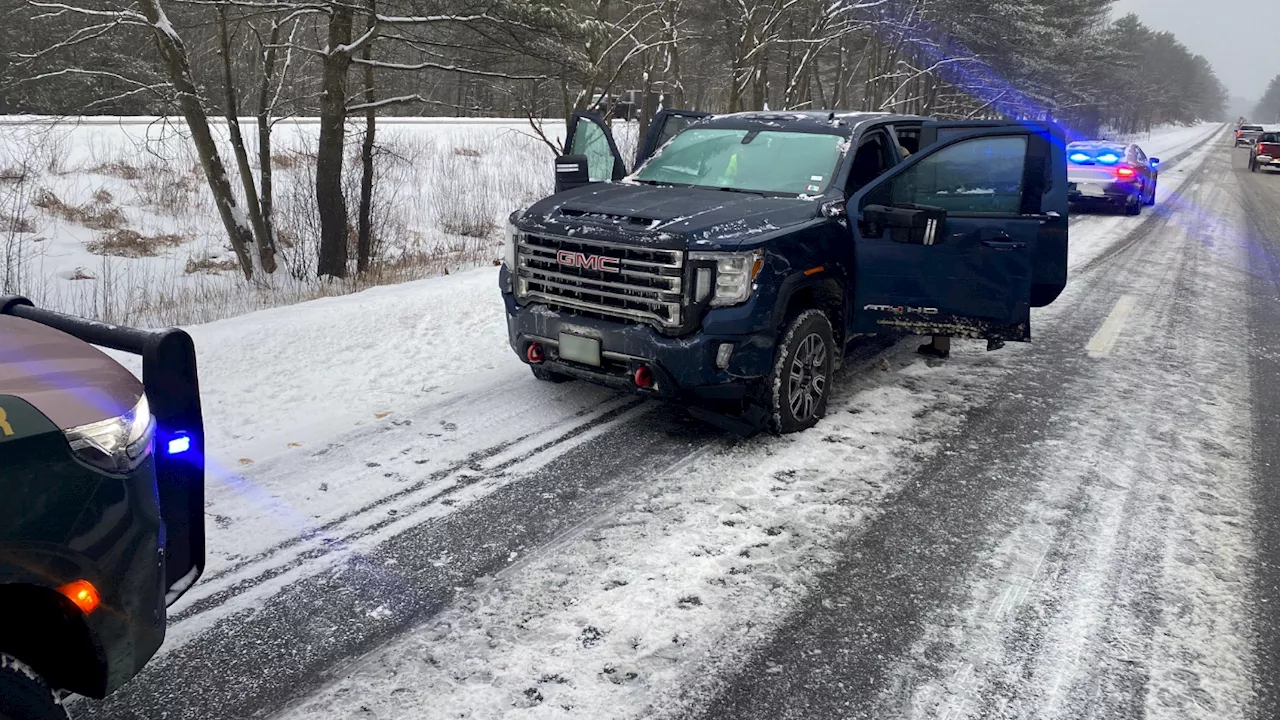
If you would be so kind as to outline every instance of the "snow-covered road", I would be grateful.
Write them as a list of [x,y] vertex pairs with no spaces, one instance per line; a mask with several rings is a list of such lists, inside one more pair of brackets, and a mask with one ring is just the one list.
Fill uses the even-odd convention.
[[1063,718],[1266,717],[1252,688],[1258,676],[1254,470],[1257,432],[1247,313],[1257,294],[1246,272],[1265,235],[1242,219],[1241,188],[1275,179],[1242,177],[1213,127],[1146,142],[1148,153],[1166,158],[1157,212],[1140,217],[1088,216],[1072,218],[1072,282],[1063,298],[1036,316],[1037,342],[994,354],[964,343],[945,364],[914,356],[915,342],[869,341],[854,350],[822,425],[802,435],[737,442],[668,408],[581,384],[536,384],[508,353],[492,270],[476,272],[261,313],[192,329],[200,349],[214,470],[210,482],[210,565],[205,579],[177,606],[168,646],[143,675],[106,703],[78,703],[81,717],[768,717]]

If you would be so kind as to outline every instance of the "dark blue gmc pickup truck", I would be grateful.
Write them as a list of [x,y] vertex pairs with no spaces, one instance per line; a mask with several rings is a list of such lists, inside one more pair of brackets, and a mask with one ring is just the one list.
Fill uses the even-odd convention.
[[824,413],[833,374],[850,338],[888,332],[986,339],[990,349],[1030,338],[1030,308],[1050,304],[1066,286],[1068,215],[1065,145],[1062,131],[1051,123],[1015,121],[942,122],[923,117],[841,112],[757,112],[718,116],[664,110],[654,119],[629,172],[607,125],[592,114],[575,114],[566,141],[566,155],[556,160],[557,193],[511,217],[500,277],[512,347],[542,380],[583,379],[642,394],[677,400],[732,418],[741,425],[788,433],[813,426]]

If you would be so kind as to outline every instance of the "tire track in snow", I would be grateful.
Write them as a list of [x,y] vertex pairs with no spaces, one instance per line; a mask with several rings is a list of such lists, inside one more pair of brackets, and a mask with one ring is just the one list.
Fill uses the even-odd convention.
[[[474,502],[476,492],[490,492],[520,473],[534,470],[538,464],[622,422],[633,421],[647,411],[643,398],[617,397],[592,410],[576,413],[574,419],[475,451],[392,494],[381,497],[279,543],[266,550],[204,578],[171,619],[166,653],[212,621],[244,608],[232,602],[246,595],[259,602],[289,584],[334,566],[359,548],[366,548],[406,528],[455,511],[459,503]],[[407,439],[384,433],[378,439],[382,445],[394,445]],[[195,620],[195,627],[184,627]]]
[[[851,541],[845,558],[799,615],[705,709],[703,717],[813,718],[1081,718],[1094,706],[1101,717],[1237,717],[1246,697],[1249,655],[1239,595],[1250,551],[1240,518],[1248,515],[1240,480],[1249,451],[1229,439],[1248,431],[1247,369],[1223,354],[1235,325],[1213,314],[1240,291],[1234,244],[1209,245],[1223,227],[1184,217],[1186,233],[1164,245],[1146,241],[1149,231],[1126,249],[1127,264],[1111,263],[1075,280],[1060,304],[1044,310],[1037,346],[1015,356],[1015,379],[993,407],[974,410],[965,432],[877,520]],[[1125,372],[1086,358],[1083,346],[1121,292],[1131,292],[1126,271],[1146,276],[1137,317],[1149,321],[1121,337],[1117,347]],[[1224,203],[1204,178],[1188,191],[1202,206]],[[1221,715],[1202,715],[1208,697]]]
[[1252,442],[1254,455],[1254,494],[1259,516],[1269,520],[1257,523],[1255,530],[1258,546],[1258,569],[1252,593],[1255,615],[1255,645],[1259,656],[1254,670],[1255,685],[1259,698],[1256,717],[1265,720],[1280,717],[1280,523],[1275,520],[1280,517],[1280,421],[1280,190],[1280,178],[1270,173],[1249,173],[1237,157],[1236,171],[1249,228],[1250,266],[1253,278],[1250,317],[1253,332],[1247,352],[1253,367],[1254,431]]

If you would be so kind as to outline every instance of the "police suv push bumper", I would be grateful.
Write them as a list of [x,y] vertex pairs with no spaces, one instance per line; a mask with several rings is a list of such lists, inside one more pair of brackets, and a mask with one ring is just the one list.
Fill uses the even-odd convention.
[[[171,604],[189,589],[202,573],[205,565],[204,490],[204,432],[194,345],[189,335],[181,330],[148,331],[97,322],[36,307],[26,297],[0,297],[0,314],[8,314],[48,326],[91,344],[141,356],[143,369],[143,386],[156,422],[156,445],[155,476],[165,533],[164,555],[165,561],[164,587],[166,604]],[[165,452],[171,445],[183,449],[180,453]]]

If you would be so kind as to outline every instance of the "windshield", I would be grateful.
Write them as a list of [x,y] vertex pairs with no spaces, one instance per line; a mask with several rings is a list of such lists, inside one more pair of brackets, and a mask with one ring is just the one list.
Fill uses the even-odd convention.
[[845,138],[839,135],[795,132],[718,128],[694,128],[681,133],[635,173],[634,179],[641,182],[721,188],[777,194],[819,194],[827,188],[837,168],[845,147]]

